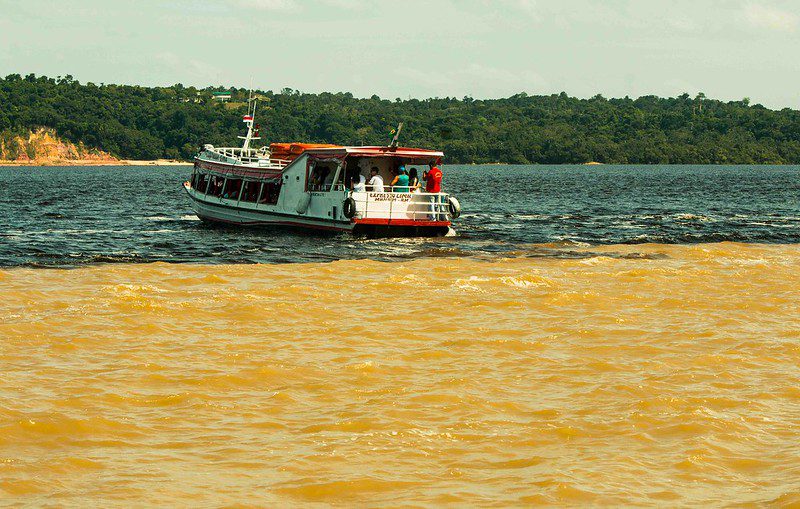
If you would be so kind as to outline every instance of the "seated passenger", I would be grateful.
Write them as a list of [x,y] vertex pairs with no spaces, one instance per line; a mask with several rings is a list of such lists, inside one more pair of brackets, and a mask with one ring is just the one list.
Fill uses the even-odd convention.
[[379,170],[377,166],[372,166],[370,173],[371,177],[368,183],[372,192],[379,193],[384,193],[384,183],[382,178],[379,174]]
[[325,175],[323,181],[323,190],[328,191],[330,191],[332,187],[334,175],[334,172],[328,169],[326,169],[324,175]]
[[399,193],[409,192],[409,176],[406,170],[404,165],[400,165],[394,178],[391,184],[394,192],[401,192]]
[[325,168],[316,168],[313,177],[313,190],[318,191],[322,189],[323,184],[325,176]]

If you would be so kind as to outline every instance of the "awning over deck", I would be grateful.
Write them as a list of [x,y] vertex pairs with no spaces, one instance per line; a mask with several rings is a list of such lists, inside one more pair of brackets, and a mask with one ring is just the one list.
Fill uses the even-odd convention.
[[374,146],[364,146],[360,147],[350,146],[345,147],[316,148],[307,150],[310,154],[319,155],[344,155],[362,157],[392,157],[421,158],[440,159],[444,156],[444,152],[423,149],[402,147]]
[[306,150],[326,148],[333,149],[340,149],[345,147],[336,145],[326,144],[296,143],[271,143],[270,148],[271,158],[282,159],[292,161],[300,155]]

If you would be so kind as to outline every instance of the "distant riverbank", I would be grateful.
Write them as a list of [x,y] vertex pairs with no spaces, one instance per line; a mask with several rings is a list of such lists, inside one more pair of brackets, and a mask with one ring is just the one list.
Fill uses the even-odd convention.
[[[331,142],[346,145],[385,145],[392,137],[391,130],[401,119],[407,127],[399,141],[404,146],[443,150],[447,164],[502,161],[514,164],[578,164],[590,161],[620,164],[800,164],[800,111],[791,109],[772,110],[748,100],[720,101],[701,94],[664,98],[654,96],[609,98],[598,95],[590,99],[570,97],[566,93],[532,96],[522,93],[506,98],[412,98],[396,101],[378,97],[360,98],[348,93],[302,93],[288,89],[280,92],[253,90],[270,109],[259,109],[258,121],[268,130],[270,141]],[[242,134],[242,117],[246,112],[250,90],[212,86],[201,89],[179,85],[167,87],[80,83],[71,78],[10,75],[0,79],[0,147],[0,159],[40,159],[45,155],[78,159],[90,154],[140,160],[165,158],[191,160],[199,147],[207,143],[226,147]],[[41,130],[48,130],[50,138],[62,141],[63,150],[43,142]],[[221,103],[213,93],[230,92],[230,102]]]
[[[77,160],[63,160],[57,159],[53,160],[49,159],[45,160],[28,160],[20,161],[0,159],[0,166],[179,166],[192,165],[192,161],[185,161],[165,159],[147,160],[117,160],[111,159],[97,160],[93,159]],[[468,163],[469,165],[480,166],[507,166],[514,165],[514,163],[502,162],[493,162],[489,163]],[[593,162],[577,163],[584,165],[602,165],[605,163]],[[452,165],[461,163],[446,162],[445,164]]]
[[18,161],[0,160],[0,166],[18,166],[22,167],[27,166],[176,166],[191,165],[193,162],[176,160],[160,159],[155,160],[36,160]]

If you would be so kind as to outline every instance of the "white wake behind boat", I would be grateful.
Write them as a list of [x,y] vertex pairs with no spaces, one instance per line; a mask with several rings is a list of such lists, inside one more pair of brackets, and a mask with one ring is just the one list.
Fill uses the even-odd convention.
[[345,146],[297,143],[276,143],[257,149],[250,148],[251,141],[259,139],[254,126],[254,111],[243,118],[248,127],[242,148],[219,148],[206,144],[195,158],[192,176],[184,185],[196,214],[205,221],[243,225],[282,226],[393,236],[442,236],[452,232],[451,223],[461,213],[458,200],[443,192],[425,192],[397,186],[380,189],[353,190],[351,184],[360,175],[367,176],[372,168],[377,168],[384,182],[391,182],[395,171],[402,165],[407,169],[417,168],[420,176],[431,165],[440,166],[444,153],[437,151],[396,146],[397,135],[390,146]]

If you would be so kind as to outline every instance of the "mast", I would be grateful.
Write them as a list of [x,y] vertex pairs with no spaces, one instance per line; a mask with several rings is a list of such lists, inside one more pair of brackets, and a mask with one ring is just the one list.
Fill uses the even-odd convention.
[[[248,100],[248,107],[247,114],[243,116],[243,121],[247,126],[247,132],[246,136],[238,136],[238,138],[244,140],[242,148],[242,151],[245,152],[250,149],[250,145],[251,141],[261,139],[257,136],[253,136],[253,128],[256,109],[257,104],[257,100],[253,99],[252,84],[251,85]],[[251,114],[251,102],[253,105]]]
[[390,150],[391,149],[396,149],[398,144],[399,137],[403,127],[403,122],[400,122],[397,128],[397,129],[392,131],[394,135],[394,136],[389,145]]

